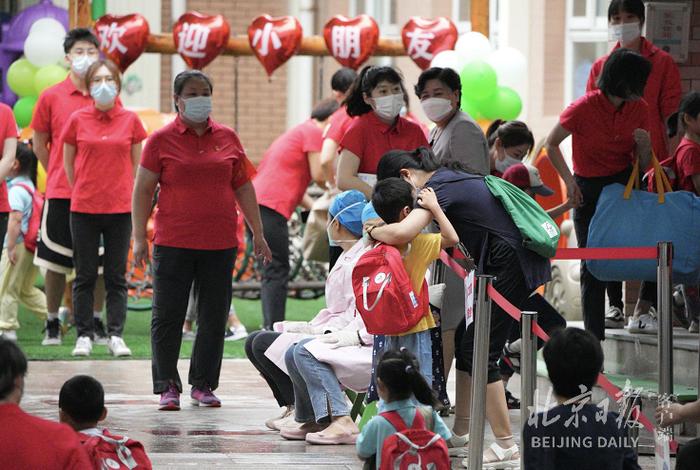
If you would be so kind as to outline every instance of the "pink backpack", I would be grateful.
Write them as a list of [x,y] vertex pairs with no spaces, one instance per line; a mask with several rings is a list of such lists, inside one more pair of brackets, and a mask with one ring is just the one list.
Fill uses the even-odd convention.
[[24,244],[27,250],[33,253],[36,251],[39,228],[40,229],[42,212],[44,201],[44,196],[39,190],[34,190],[29,186],[23,183],[17,183],[17,186],[21,187],[27,191],[32,197],[32,211],[29,220],[27,232],[24,236]]
[[352,273],[352,282],[356,303],[356,307],[364,322],[368,333],[372,334],[393,335],[404,333],[417,324],[427,310],[427,286],[422,287],[420,296],[414,292],[400,253],[398,249],[392,246],[384,244],[378,244],[360,257],[355,266]]
[[424,419],[420,411],[416,408],[416,414],[411,427],[409,429],[397,411],[379,413],[398,431],[385,440],[382,447],[380,470],[434,470],[449,469],[451,464],[446,442],[440,435],[434,433],[426,428]]

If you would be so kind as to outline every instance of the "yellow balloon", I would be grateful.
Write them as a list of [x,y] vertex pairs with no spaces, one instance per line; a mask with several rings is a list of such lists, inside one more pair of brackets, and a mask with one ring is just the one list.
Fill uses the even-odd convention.
[[46,185],[47,175],[45,170],[41,164],[38,164],[37,173],[37,189],[43,193],[45,193],[46,189]]

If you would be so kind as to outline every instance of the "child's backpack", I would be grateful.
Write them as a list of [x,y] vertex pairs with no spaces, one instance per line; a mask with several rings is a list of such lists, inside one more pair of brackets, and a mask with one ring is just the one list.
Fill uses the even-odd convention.
[[17,183],[17,186],[21,187],[27,191],[32,197],[32,210],[29,220],[27,232],[24,236],[24,244],[26,249],[30,252],[34,253],[36,249],[39,229],[41,224],[41,219],[44,200],[43,194],[39,190],[34,190],[29,186],[23,183]]
[[356,263],[352,273],[352,282],[356,303],[356,307],[362,318],[369,334],[396,335],[409,331],[426,313],[428,308],[427,293],[427,286],[423,286],[420,296],[414,292],[400,253],[398,249],[392,246],[380,243],[363,254]]
[[507,181],[494,176],[489,175],[485,177],[485,182],[492,195],[500,201],[521,233],[524,247],[544,257],[549,258],[553,257],[556,252],[560,235],[559,227],[539,204],[525,192]]
[[438,470],[450,468],[450,460],[446,442],[441,436],[426,428],[425,421],[420,410],[416,408],[416,414],[411,427],[409,429],[397,411],[379,413],[397,430],[394,434],[384,440],[381,452],[381,463],[380,470]]
[[91,460],[94,469],[102,470],[103,469],[151,469],[152,465],[141,443],[124,436],[122,437],[109,434],[105,429],[102,434],[97,436],[91,435],[83,441],[83,445]]
[[658,192],[657,186],[658,182],[656,177],[657,167],[664,173],[671,189],[674,191],[678,189],[678,173],[676,165],[675,155],[673,155],[660,162],[658,167],[652,164],[652,168],[643,175],[647,185],[647,190],[650,192]]

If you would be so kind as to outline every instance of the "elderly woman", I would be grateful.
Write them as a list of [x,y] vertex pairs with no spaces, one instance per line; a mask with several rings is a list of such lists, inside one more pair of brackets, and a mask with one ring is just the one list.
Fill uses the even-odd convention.
[[191,285],[195,281],[199,287],[198,310],[201,314],[189,372],[192,400],[195,405],[219,407],[222,402],[212,393],[218,386],[226,325],[232,294],[232,273],[237,249],[237,205],[241,210],[253,236],[255,255],[268,262],[271,255],[263,234],[258,205],[250,178],[252,171],[236,132],[210,118],[213,85],[209,77],[200,71],[190,70],[177,75],[174,82],[174,101],[178,114],[174,121],[152,135],[145,146],[135,185],[133,197],[133,250],[136,263],[143,264],[149,257],[146,237],[146,226],[156,185],[160,185],[153,244],[153,312],[151,328],[153,391],[160,396],[160,410],[179,410],[182,387],[177,368],[182,332]]

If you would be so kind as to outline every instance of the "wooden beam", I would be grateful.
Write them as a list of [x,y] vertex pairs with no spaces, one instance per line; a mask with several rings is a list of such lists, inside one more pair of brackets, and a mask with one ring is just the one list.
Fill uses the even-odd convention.
[[[161,34],[151,34],[148,39],[146,48],[146,52],[166,54],[173,54],[177,53],[171,32]],[[322,36],[307,36],[302,38],[301,46],[297,55],[314,56],[328,56],[330,55]],[[405,56],[406,54],[402,41],[395,39],[379,38],[377,46],[372,56]],[[230,38],[227,45],[221,53],[225,55],[244,56],[253,55],[247,35],[237,35]]]
[[489,0],[471,0],[471,27],[472,31],[481,33],[488,37],[490,32],[490,9]]
[[71,29],[78,27],[90,27],[92,23],[91,18],[91,9],[90,0],[69,0],[69,4],[68,8],[69,14],[69,25]]

